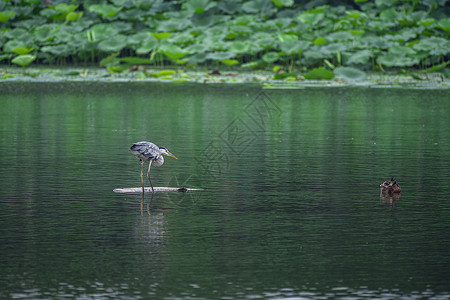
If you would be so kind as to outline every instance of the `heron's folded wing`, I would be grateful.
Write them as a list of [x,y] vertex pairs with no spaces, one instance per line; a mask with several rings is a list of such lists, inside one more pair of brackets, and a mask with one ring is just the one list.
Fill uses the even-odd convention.
[[153,159],[158,158],[160,154],[159,147],[152,143],[148,142],[140,142],[133,144],[130,148],[131,151],[136,152],[148,159]]

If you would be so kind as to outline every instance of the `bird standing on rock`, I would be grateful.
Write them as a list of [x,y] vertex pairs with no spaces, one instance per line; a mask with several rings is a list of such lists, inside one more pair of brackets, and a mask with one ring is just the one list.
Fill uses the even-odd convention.
[[153,143],[145,141],[141,141],[143,142],[138,142],[133,144],[129,149],[135,156],[141,160],[141,173],[142,193],[144,193],[143,172],[143,168],[144,162],[148,162],[149,166],[147,174],[153,193],[154,189],[150,177],[150,171],[151,165],[159,166],[163,165],[164,161],[163,155],[170,156],[177,159],[174,155],[169,152],[167,148],[163,147],[159,147]]

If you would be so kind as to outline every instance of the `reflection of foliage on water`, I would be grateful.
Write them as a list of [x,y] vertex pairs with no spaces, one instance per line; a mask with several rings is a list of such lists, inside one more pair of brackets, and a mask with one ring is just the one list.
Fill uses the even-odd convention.
[[[265,68],[269,66],[304,73],[308,69],[324,66],[332,70],[339,66],[355,67],[359,69],[406,68],[424,68],[432,67],[434,71],[445,69],[450,49],[448,37],[450,22],[445,10],[445,1],[334,1],[330,4],[319,6],[301,1],[251,0],[219,1],[201,0],[175,1],[112,1],[100,4],[89,0],[77,5],[64,1],[4,1],[0,3],[1,41],[0,60],[11,61],[25,55],[36,55],[36,62],[47,64],[82,63],[100,63],[114,72],[123,72],[129,65],[146,64],[161,66],[168,64],[228,66],[238,65],[249,68]],[[353,78],[355,69],[342,69],[341,76]]]

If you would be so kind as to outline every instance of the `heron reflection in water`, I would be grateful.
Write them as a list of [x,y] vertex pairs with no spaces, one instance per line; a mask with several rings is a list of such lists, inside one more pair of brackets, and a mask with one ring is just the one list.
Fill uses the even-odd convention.
[[163,147],[159,147],[153,143],[145,141],[141,141],[133,144],[129,149],[135,156],[141,160],[141,173],[142,193],[144,194],[143,170],[144,162],[148,162],[149,164],[147,173],[147,177],[149,180],[153,194],[154,190],[150,177],[150,171],[151,165],[159,166],[163,165],[164,161],[163,155],[170,156],[177,159],[174,155],[169,152],[167,148]]

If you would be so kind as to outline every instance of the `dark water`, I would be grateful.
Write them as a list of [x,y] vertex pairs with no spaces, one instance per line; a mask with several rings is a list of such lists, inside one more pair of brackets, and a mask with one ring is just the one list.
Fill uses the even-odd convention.
[[[263,90],[259,87],[120,83],[21,83],[3,84],[0,92],[0,298],[164,299],[335,299],[450,298],[450,175],[449,90],[425,90],[389,88],[308,88],[301,90]],[[154,186],[180,186],[204,188],[202,192],[158,193],[152,198],[147,194],[141,210],[141,195],[112,193],[115,187],[139,187],[140,163],[127,151],[132,142],[149,140],[166,147],[180,159],[167,158],[164,166],[151,168]],[[403,190],[400,199],[380,198],[379,183],[395,175]]]

